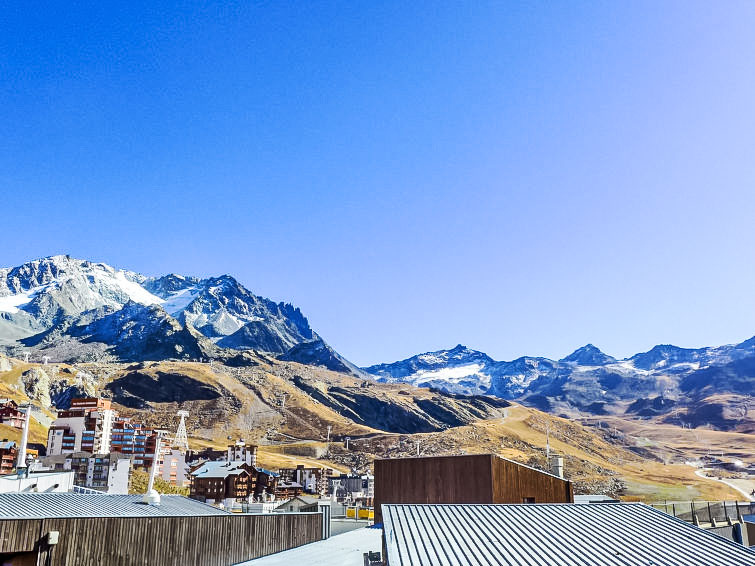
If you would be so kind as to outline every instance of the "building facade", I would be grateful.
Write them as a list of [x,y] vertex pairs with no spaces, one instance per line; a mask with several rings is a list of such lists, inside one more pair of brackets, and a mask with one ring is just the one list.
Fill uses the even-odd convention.
[[313,494],[324,496],[328,494],[329,490],[330,481],[333,475],[333,469],[326,467],[307,467],[300,465],[295,468],[287,468],[279,470],[280,478],[281,482],[297,483],[301,485],[304,493]]
[[130,418],[116,416],[113,426],[110,444],[110,450],[132,457],[132,462],[134,467],[150,468],[154,457],[157,437],[154,430],[134,421]]
[[84,487],[111,494],[127,494],[131,469],[131,458],[118,453],[100,454],[94,454],[86,452],[78,452],[64,455],[48,456],[40,461],[40,469],[46,469],[54,471],[72,471],[74,475],[74,484],[79,487]]
[[358,501],[367,504],[371,504],[374,497],[375,489],[375,477],[370,474],[343,474],[329,478],[329,486],[328,493],[341,503],[354,503]]
[[0,443],[0,475],[6,475],[12,473],[15,468],[18,447],[15,442],[4,439]]
[[0,400],[0,424],[4,424],[19,429],[23,428],[25,417],[25,413],[20,410],[17,404],[14,400],[4,398]]
[[255,469],[250,467],[244,462],[230,462],[217,461],[213,462],[206,462],[194,469],[191,473],[190,497],[211,504],[221,504],[228,509],[238,503],[249,502],[253,500],[253,496],[256,485],[254,474]]
[[257,445],[248,445],[242,440],[240,440],[235,443],[228,446],[225,457],[226,461],[242,461],[255,468],[257,464]]
[[116,415],[115,411],[111,407],[111,402],[105,399],[84,398],[72,400],[70,409],[58,411],[58,415],[48,432],[47,455],[55,455],[79,452],[88,452],[98,454],[105,454],[109,452],[112,431]]
[[187,486],[189,482],[188,476],[189,472],[189,467],[186,461],[185,454],[181,451],[174,448],[171,448],[166,450],[162,450],[162,456],[157,473],[160,478],[174,486],[181,487]]

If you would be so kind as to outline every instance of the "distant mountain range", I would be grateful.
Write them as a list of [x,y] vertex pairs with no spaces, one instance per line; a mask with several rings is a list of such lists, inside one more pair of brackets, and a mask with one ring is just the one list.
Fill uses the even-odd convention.
[[537,357],[521,357],[512,361],[495,361],[484,353],[459,345],[452,349],[426,353],[393,363],[362,368],[380,382],[405,382],[420,387],[430,387],[451,393],[486,394],[520,401],[527,405],[556,414],[568,416],[587,415],[630,415],[695,426],[711,425],[717,428],[755,432],[755,337],[738,344],[696,349],[689,349],[668,345],[659,345],[646,352],[621,360],[609,356],[590,343],[560,360]]
[[21,358],[27,351],[38,360],[45,356],[58,362],[100,361],[219,360],[229,365],[255,365],[260,355],[327,369],[381,382],[402,382],[455,394],[487,395],[516,400],[542,410],[564,415],[630,415],[698,426],[709,423],[717,428],[747,430],[755,420],[755,337],[735,345],[695,349],[663,345],[619,361],[589,344],[560,360],[526,356],[510,361],[496,361],[484,353],[463,346],[417,355],[402,361],[359,368],[341,356],[315,333],[298,307],[256,296],[229,275],[204,279],[173,274],[151,277],[68,256],[52,256],[0,271],[0,351]]

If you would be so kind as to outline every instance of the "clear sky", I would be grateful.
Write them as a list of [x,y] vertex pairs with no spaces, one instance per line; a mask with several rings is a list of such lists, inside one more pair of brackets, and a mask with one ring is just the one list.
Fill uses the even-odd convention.
[[755,334],[755,32],[755,2],[351,2],[244,2],[234,6],[126,2],[117,7],[66,2],[32,9],[25,3],[4,6],[0,18],[0,265],[12,266],[37,257],[65,253],[153,275],[175,272],[201,276],[231,273],[255,293],[299,305],[317,331],[343,355],[362,366],[462,343],[504,360],[525,354],[561,357],[589,341],[619,357],[662,343],[696,346],[736,342]]

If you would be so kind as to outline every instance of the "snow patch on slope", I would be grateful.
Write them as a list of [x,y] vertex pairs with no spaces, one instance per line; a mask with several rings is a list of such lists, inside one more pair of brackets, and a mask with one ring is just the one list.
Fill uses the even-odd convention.
[[161,302],[161,305],[169,314],[174,315],[186,308],[197,296],[201,291],[195,287],[191,287],[177,291],[169,296]]

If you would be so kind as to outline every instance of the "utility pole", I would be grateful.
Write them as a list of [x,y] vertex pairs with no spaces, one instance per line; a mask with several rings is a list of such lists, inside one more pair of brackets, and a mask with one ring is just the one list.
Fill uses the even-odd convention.
[[418,458],[420,455],[420,440],[416,440],[416,454]]
[[328,425],[327,430],[326,443],[329,444],[330,434],[331,434],[332,426],[330,425]]
[[546,423],[546,458],[547,462],[549,462],[550,454],[550,445],[549,441],[550,425],[549,423]]
[[350,437],[346,437],[345,440],[345,449],[347,450],[349,449],[349,445]]

